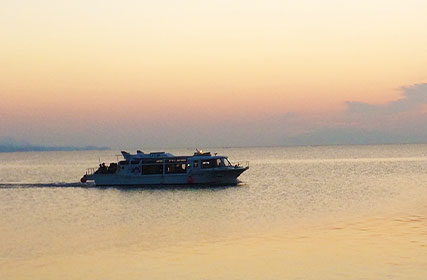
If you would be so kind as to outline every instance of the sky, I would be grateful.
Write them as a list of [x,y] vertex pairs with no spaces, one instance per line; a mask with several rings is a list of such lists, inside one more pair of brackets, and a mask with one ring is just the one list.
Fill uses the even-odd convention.
[[116,148],[169,147],[203,147],[348,144],[427,143],[427,1],[347,1],[325,0],[277,1],[273,0],[255,1],[212,1],[180,0],[139,1],[125,0],[118,1],[2,0],[0,6],[0,137],[49,146],[96,145]]

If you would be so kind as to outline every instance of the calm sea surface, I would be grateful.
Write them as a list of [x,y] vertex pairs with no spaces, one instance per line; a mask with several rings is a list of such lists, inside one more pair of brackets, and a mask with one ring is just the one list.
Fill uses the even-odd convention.
[[[78,183],[86,168],[98,166],[98,158],[107,162],[115,161],[118,151],[0,153],[0,279],[292,279],[427,279],[427,145],[382,145],[378,146],[350,146],[210,149],[214,152],[227,155],[233,160],[250,160],[250,169],[240,177],[244,184],[232,187],[208,188],[137,188],[129,189],[88,187]],[[171,150],[176,154],[191,154],[193,150]]]

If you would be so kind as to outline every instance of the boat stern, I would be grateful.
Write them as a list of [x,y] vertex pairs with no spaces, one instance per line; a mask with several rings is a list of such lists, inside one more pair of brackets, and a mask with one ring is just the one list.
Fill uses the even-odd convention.
[[86,183],[88,181],[92,181],[94,180],[95,168],[88,168],[86,172],[80,180],[81,183]]

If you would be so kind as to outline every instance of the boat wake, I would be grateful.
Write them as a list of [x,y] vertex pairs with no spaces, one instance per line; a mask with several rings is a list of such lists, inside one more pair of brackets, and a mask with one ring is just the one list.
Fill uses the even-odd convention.
[[61,182],[57,182],[59,183],[0,183],[0,189],[15,188],[75,188],[79,187],[82,188],[95,187],[95,185],[84,183],[77,182],[71,183]]
[[97,186],[93,183],[79,183],[81,182],[69,183],[61,182],[59,183],[0,183],[0,189],[28,188],[93,188],[106,189],[113,188],[123,190],[136,190],[140,189],[151,190],[185,190],[204,189],[217,190],[229,188],[234,187],[242,187],[247,185],[243,183],[241,183],[231,185],[230,184],[218,185],[203,184],[181,185],[155,185],[133,186]]

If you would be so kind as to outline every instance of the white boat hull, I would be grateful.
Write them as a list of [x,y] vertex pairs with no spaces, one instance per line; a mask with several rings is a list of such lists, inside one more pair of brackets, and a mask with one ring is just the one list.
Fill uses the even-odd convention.
[[148,175],[112,174],[96,174],[86,175],[86,180],[94,181],[97,186],[128,186],[161,185],[197,185],[201,184],[220,185],[234,185],[238,183],[238,177],[248,168],[240,167],[231,168],[208,170],[197,173],[169,174]]

